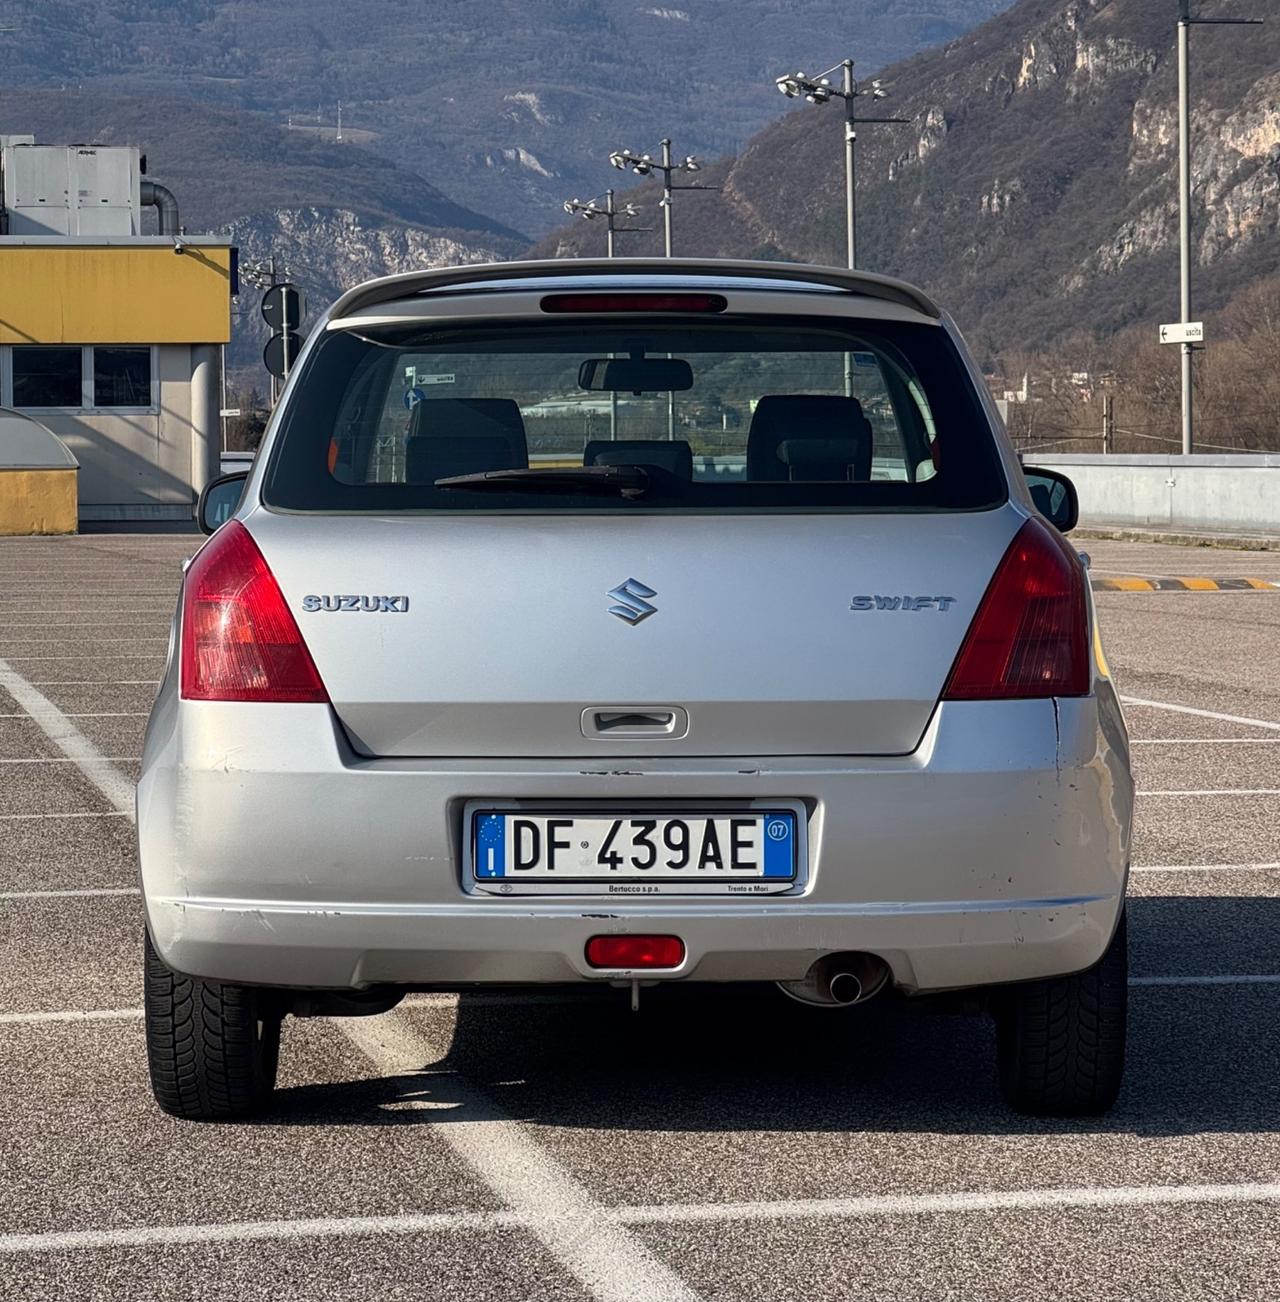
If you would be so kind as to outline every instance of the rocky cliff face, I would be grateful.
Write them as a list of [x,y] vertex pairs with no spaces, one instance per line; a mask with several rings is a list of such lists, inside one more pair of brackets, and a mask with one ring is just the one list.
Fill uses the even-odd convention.
[[[304,289],[307,312],[303,332],[340,293],[358,283],[381,276],[441,266],[497,261],[511,255],[509,245],[486,244],[474,233],[447,234],[402,224],[382,222],[352,210],[335,207],[279,208],[235,220],[221,229],[239,246],[242,265],[274,256],[289,278]],[[229,370],[261,368],[261,350],[268,334],[258,308],[260,291],[244,283],[239,301],[239,314],[228,358]]]
[[[1129,324],[1174,319],[1177,303],[1177,171],[1175,7],[1164,0],[1022,0],[1009,11],[942,49],[907,61],[884,74],[895,96],[878,107],[910,120],[904,125],[868,124],[859,131],[860,263],[921,282],[935,291],[983,347],[1042,345],[1081,326],[1104,331]],[[1213,308],[1256,275],[1280,269],[1280,25],[1259,28],[1205,27],[1193,32],[1193,170],[1199,302]],[[724,169],[722,197],[681,202],[679,252],[760,253],[827,262],[843,261],[842,130],[837,107],[802,108],[753,139]],[[567,253],[591,248],[597,233],[578,229],[559,234],[554,244]]]

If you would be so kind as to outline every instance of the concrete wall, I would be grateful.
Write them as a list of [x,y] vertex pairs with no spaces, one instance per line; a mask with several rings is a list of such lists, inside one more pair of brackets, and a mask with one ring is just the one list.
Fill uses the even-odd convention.
[[73,452],[81,467],[79,479],[80,517],[85,520],[136,519],[190,519],[196,493],[207,479],[210,454],[216,456],[218,433],[217,416],[192,412],[193,348],[180,345],[161,346],[155,351],[159,383],[159,406],[151,411],[112,412],[107,409],[40,413],[40,420]]
[[1280,455],[1161,455],[1029,454],[1025,464],[1057,469],[1071,478],[1079,493],[1082,524],[1156,529],[1280,534]]

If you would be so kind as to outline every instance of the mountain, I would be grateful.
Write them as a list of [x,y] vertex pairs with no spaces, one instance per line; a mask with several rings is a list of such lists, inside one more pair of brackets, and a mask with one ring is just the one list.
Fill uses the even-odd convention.
[[594,194],[609,183],[608,151],[621,146],[649,150],[668,131],[680,152],[716,156],[738,148],[782,107],[772,78],[799,65],[815,72],[851,52],[865,71],[956,35],[1007,6],[1010,0],[7,0],[0,13],[0,65],[6,87],[74,88],[86,93],[194,100],[207,106],[257,112],[295,137],[333,140],[341,101],[343,137],[433,181],[463,204],[535,234],[554,227],[566,197]]
[[[41,143],[134,144],[148,155],[148,175],[175,192],[187,231],[225,233],[240,247],[242,264],[274,255],[319,309],[359,280],[413,268],[512,257],[528,245],[527,237],[450,199],[417,174],[357,145],[334,146],[310,135],[279,128],[262,115],[210,108],[192,102],[69,91],[0,91],[0,132],[32,132]],[[256,292],[246,289],[231,359],[234,368],[255,365],[266,332],[256,312]]]
[[[1081,329],[1100,334],[1177,319],[1177,83],[1173,0],[1020,0],[1011,9],[956,40],[884,71],[894,97],[880,105],[908,123],[863,126],[858,135],[859,262],[865,267],[917,281],[935,293],[983,352],[1043,346]],[[1270,21],[1261,28],[1199,26],[1193,30],[1194,242],[1199,307],[1221,307],[1246,285],[1280,268],[1280,24]],[[704,174],[720,192],[676,197],[676,253],[775,257],[840,264],[844,259],[843,140],[839,105],[800,107],[754,137],[739,154]],[[567,256],[604,251],[598,223],[577,222],[546,238],[537,252]],[[1260,11],[1232,0],[1200,0],[1202,17],[1235,17]],[[655,234],[626,236],[620,252],[659,252]],[[627,194],[654,218],[658,192],[649,184]]]

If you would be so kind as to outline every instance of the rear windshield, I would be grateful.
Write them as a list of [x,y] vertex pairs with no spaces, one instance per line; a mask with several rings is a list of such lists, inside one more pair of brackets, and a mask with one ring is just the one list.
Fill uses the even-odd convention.
[[641,320],[630,318],[451,325],[414,323],[326,333],[308,355],[275,439],[263,489],[266,505],[296,511],[801,511],[972,510],[1003,502],[1005,486],[987,422],[955,348],[941,327],[896,323],[836,324],[789,319]]

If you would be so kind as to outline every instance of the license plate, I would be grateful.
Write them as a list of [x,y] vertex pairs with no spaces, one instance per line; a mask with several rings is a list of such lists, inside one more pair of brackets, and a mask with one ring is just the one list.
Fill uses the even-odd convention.
[[569,889],[616,894],[635,894],[697,892],[758,894],[790,889],[797,879],[797,816],[794,810],[752,809],[739,812],[681,813],[504,811],[488,809],[472,813],[471,839],[473,888],[505,894]]

